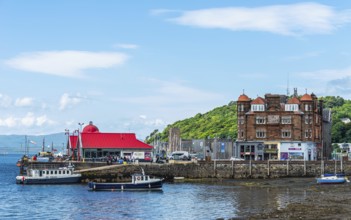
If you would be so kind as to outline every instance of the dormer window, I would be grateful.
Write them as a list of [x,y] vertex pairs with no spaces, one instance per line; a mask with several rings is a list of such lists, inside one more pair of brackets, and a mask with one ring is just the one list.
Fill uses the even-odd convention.
[[298,104],[286,104],[285,107],[285,111],[298,111],[299,109]]
[[251,111],[265,111],[265,108],[263,104],[252,104],[251,107]]

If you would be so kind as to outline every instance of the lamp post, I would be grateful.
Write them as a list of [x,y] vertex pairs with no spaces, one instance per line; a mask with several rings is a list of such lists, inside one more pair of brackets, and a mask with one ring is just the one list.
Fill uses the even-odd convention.
[[82,131],[82,127],[84,124],[85,123],[80,123],[79,121],[78,125],[80,126],[80,131]]
[[69,140],[69,129],[65,129],[65,135],[67,135],[67,155],[70,156],[71,156],[70,153],[70,148],[71,148]]

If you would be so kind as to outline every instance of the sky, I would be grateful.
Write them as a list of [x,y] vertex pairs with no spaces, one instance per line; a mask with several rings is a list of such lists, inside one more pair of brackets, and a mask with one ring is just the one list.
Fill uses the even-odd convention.
[[243,92],[251,98],[268,94],[292,94],[294,88],[298,88],[298,94],[313,93],[319,96],[339,96],[351,100],[351,1],[279,1],[179,0],[175,1],[155,0],[130,0],[126,1],[104,0],[80,0],[40,1],[0,0],[0,135],[17,134],[40,135],[82,129],[91,121],[103,132],[133,132],[142,140],[156,129],[161,131],[169,124],[235,101]]

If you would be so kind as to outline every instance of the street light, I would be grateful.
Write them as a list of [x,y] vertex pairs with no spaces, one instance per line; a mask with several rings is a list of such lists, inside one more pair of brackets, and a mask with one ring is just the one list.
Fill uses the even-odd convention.
[[78,125],[80,126],[80,132],[82,129],[82,125],[83,127],[84,123],[80,123],[79,121]]
[[69,141],[69,129],[65,129],[65,135],[67,135],[67,155],[70,156],[71,156],[70,153],[70,149],[69,151],[70,146]]

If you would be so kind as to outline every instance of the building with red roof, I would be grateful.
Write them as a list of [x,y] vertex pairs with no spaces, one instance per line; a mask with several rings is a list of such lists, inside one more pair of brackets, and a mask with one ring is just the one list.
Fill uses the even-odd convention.
[[309,160],[316,160],[330,155],[331,151],[331,134],[330,129],[331,125],[331,121],[326,119],[325,115],[330,115],[327,110],[323,109],[323,102],[317,98],[314,94],[305,94],[300,97],[297,94],[297,89],[295,89],[295,94],[291,98],[285,95],[275,94],[265,94],[264,98],[258,96],[256,99],[252,100],[245,94],[240,95],[237,101],[237,119],[238,133],[235,152],[235,157],[240,157],[247,160],[257,160],[261,159],[265,160],[272,159],[284,160],[288,159]]
[[117,158],[133,158],[143,160],[151,160],[152,156],[153,146],[147,144],[137,139],[135,133],[104,133],[100,132],[98,128],[91,122],[86,126],[85,126],[82,132],[78,132],[78,135],[70,135],[68,141],[68,146],[70,150],[72,156],[76,159],[80,160],[84,158],[85,160],[90,159],[100,159],[108,157]]

